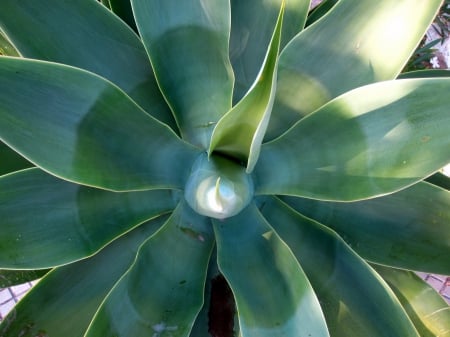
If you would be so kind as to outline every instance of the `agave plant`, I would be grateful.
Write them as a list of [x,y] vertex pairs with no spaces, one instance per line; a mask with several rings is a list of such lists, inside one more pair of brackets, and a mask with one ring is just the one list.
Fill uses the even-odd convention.
[[398,76],[442,4],[440,0],[352,0],[326,1],[310,15],[308,0],[196,0],[66,1],[2,0],[0,19],[0,137],[1,141],[0,214],[0,273],[6,284],[46,274],[0,325],[0,336],[82,336],[189,337],[268,336],[443,336],[450,331],[449,306],[409,269],[450,274],[450,200],[447,178],[435,173],[450,161],[450,95],[450,79],[432,71]]

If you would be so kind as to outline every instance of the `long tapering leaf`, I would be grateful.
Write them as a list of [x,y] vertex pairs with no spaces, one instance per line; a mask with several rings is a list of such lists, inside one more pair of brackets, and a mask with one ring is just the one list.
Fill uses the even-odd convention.
[[262,146],[260,158],[255,170],[255,193],[266,194],[285,194],[327,200],[349,201],[373,197],[397,191],[425,178],[441,168],[450,161],[450,139],[448,135],[450,95],[446,95],[450,89],[450,79],[414,79],[389,81],[370,85],[353,90],[337,98],[300,121],[286,133],[277,139]]
[[317,223],[300,215],[277,199],[272,197],[267,197],[261,206],[262,213],[291,248],[304,269],[321,303],[331,336],[336,337],[361,336],[405,336],[418,337],[417,332],[395,296],[389,288],[367,263],[358,256],[336,233]]
[[0,180],[0,211],[2,218],[0,225],[0,268],[22,269],[27,268],[45,268],[63,264],[91,255],[113,240],[145,221],[173,210],[177,204],[171,190],[159,190],[117,193],[78,185],[58,179],[38,169],[34,168],[4,176]]
[[421,337],[431,337],[440,336],[445,337],[450,335],[450,308],[440,294],[436,292],[433,288],[413,272],[409,271],[379,266],[374,266],[377,272],[385,279],[400,301],[419,332]]
[[211,138],[211,142],[209,152],[216,151],[238,159],[247,164],[247,172],[251,172],[255,165],[259,156],[261,146],[269,121],[276,89],[277,69],[278,52],[279,52],[282,28],[283,16],[285,5],[283,1],[278,18],[263,64],[255,81],[243,99],[220,119],[215,127]]
[[302,336],[300,337],[315,336],[322,337],[329,336],[325,321],[318,301],[303,271],[290,250],[273,229],[264,219],[253,203],[238,215],[222,221],[214,221],[214,229],[216,236],[219,268],[229,283],[235,297],[239,318],[239,323],[242,337]]
[[[184,186],[185,175],[189,173],[190,164],[197,155],[198,151],[182,141],[165,125],[148,115],[121,90],[110,82],[91,73],[73,67],[40,61],[5,57],[0,58],[0,139],[38,166],[60,177],[83,184],[114,190],[129,190],[180,187]],[[172,164],[178,161],[182,162],[182,166]]]
[[450,252],[450,192],[426,183],[419,183],[402,191],[387,196],[353,203],[324,202],[298,198],[282,198],[299,212],[331,228],[340,234],[353,248],[360,255],[368,260],[383,264],[407,269],[427,271],[442,274],[450,274],[450,268],[449,260]]
[[273,112],[266,139],[272,139],[284,132],[296,121],[320,107],[331,99],[360,86],[372,83],[396,78],[419,43],[441,5],[442,0],[434,0],[418,2],[414,0],[381,0],[377,1],[367,0],[340,0],[323,18],[297,35],[285,49],[280,56],[277,91]]
[[303,28],[309,8],[309,1],[299,0],[275,0],[271,1],[249,0],[244,1],[240,0],[231,0],[231,26],[230,49],[230,57],[236,77],[233,94],[233,99],[236,104],[242,98],[249,89],[260,71],[260,67],[264,60],[267,48],[270,42],[277,19],[281,5],[285,2],[285,9],[281,40],[281,49]]
[[5,318],[0,326],[0,337],[34,336],[44,335],[51,336],[78,337],[83,336],[98,308],[113,286],[132,264],[136,256],[139,246],[161,226],[168,217],[163,216],[141,225],[106,247],[93,257],[71,264],[56,268],[42,279],[33,288],[14,308],[12,312]]
[[231,108],[232,90],[234,79],[229,59],[230,9],[229,1],[217,0],[204,1],[200,0],[186,0],[182,1],[174,0],[131,0],[139,31],[151,60],[157,79],[162,91],[173,111],[183,137],[194,144],[207,149],[209,145],[210,136],[213,127],[220,117]]
[[172,114],[158,88],[143,45],[135,33],[113,14],[96,1],[88,0],[75,1],[31,0],[16,1],[12,0],[2,0],[0,15],[0,26],[23,57],[56,62],[74,66],[91,71],[112,81],[128,94],[145,110],[155,117],[171,126],[175,130],[176,126]]
[[134,264],[111,291],[94,318],[85,337],[144,336],[171,336],[175,337],[188,336],[197,315],[203,304],[203,292],[209,260],[214,243],[214,239],[209,219],[194,214],[185,203],[180,205],[159,231],[141,246]]

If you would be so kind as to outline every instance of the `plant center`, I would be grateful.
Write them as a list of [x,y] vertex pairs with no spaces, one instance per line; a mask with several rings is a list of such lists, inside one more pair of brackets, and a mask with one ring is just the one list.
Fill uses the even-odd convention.
[[253,183],[250,176],[246,173],[244,167],[228,159],[213,155],[208,158],[207,154],[202,154],[193,165],[191,172],[185,187],[185,191],[184,195],[187,202],[197,213],[210,217],[220,219],[228,218],[237,214],[249,204],[253,197]]

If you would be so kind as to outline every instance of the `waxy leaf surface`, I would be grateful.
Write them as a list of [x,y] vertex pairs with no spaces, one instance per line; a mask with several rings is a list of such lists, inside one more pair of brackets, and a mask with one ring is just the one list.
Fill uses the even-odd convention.
[[251,172],[256,164],[260,152],[260,148],[269,122],[276,88],[277,70],[277,63],[281,37],[284,8],[283,2],[278,18],[261,70],[252,86],[242,100],[236,105],[219,120],[213,131],[209,152],[217,151],[239,160],[247,165],[247,172]]
[[174,128],[175,124],[172,114],[158,88],[143,45],[138,36],[125,24],[113,14],[96,1],[62,1],[44,0],[40,1],[28,0],[21,1],[9,0],[3,0],[0,15],[0,26],[23,57],[56,62],[74,66],[91,71],[111,81],[117,85],[150,114]]
[[302,266],[318,297],[326,319],[331,336],[336,337],[361,336],[398,336],[419,337],[412,324],[397,299],[387,286],[365,261],[361,258],[334,232],[316,222],[302,216],[274,197],[267,197],[260,206],[263,214],[273,226],[275,230],[290,247]]
[[266,139],[272,139],[284,132],[296,121],[315,110],[330,100],[350,90],[367,84],[396,78],[415,49],[432,21],[442,2],[441,0],[420,1],[410,0],[399,1],[395,0],[340,0],[323,18],[297,35],[285,49],[280,56],[277,91],[273,112]]
[[421,337],[445,337],[450,336],[450,308],[440,294],[436,292],[433,288],[412,271],[408,271],[380,266],[373,266],[379,274],[383,277],[392,289],[404,307],[419,333]]
[[173,210],[176,204],[175,199],[170,190],[159,190],[117,193],[78,185],[58,179],[36,168],[33,168],[0,177],[0,211],[3,217],[0,227],[0,268],[46,268],[67,263],[92,255],[108,243],[145,221]]
[[180,204],[165,224],[149,239],[140,248],[134,264],[114,287],[98,311],[87,332],[85,337],[140,336],[171,336],[175,337],[188,336],[197,315],[203,304],[203,293],[208,265],[214,241],[210,220],[195,214],[184,204]]
[[94,256],[78,262],[57,268],[40,280],[20,303],[16,305],[14,309],[4,320],[0,328],[0,335],[4,337],[31,336],[38,336],[43,333],[52,336],[77,337],[83,336],[98,308],[113,286],[132,264],[136,256],[139,246],[159,228],[168,217],[163,216],[146,223],[126,234],[118,241],[113,242]]
[[353,248],[358,254],[370,261],[407,269],[427,271],[439,274],[450,274],[450,267],[448,258],[450,254],[450,192],[423,182],[396,193],[378,198],[352,203],[323,202],[314,200],[295,198],[282,198],[299,212],[331,228],[340,234]]
[[233,82],[234,78],[229,59],[230,11],[229,1],[217,0],[202,1],[198,0],[187,0],[183,1],[173,0],[131,0],[138,28],[150,58],[157,79],[163,93],[173,111],[183,138],[204,149],[208,149],[210,136],[213,128],[218,119],[231,108]]
[[[121,90],[110,82],[92,73],[68,66],[39,61],[5,57],[0,57],[0,64],[0,116],[0,139],[38,166],[62,178],[79,183],[112,190],[139,190],[161,188],[178,188],[183,186],[185,177],[198,151],[182,141],[166,126],[147,114]],[[166,165],[180,161],[183,165]]]
[[450,161],[450,138],[448,134],[450,115],[447,108],[450,104],[450,79],[417,79],[390,81],[370,85],[353,90],[337,98],[295,124],[290,130],[272,142],[263,144],[259,160],[255,168],[255,192],[262,194],[276,194],[291,195],[325,200],[352,201],[374,197],[397,191],[418,182],[441,168]]
[[329,336],[325,321],[318,301],[308,280],[291,251],[261,215],[255,205],[252,204],[236,216],[222,221],[214,221],[214,230],[216,235],[219,269],[227,280],[234,294],[239,316],[239,321],[242,337],[302,336],[300,337],[315,336],[322,337]]

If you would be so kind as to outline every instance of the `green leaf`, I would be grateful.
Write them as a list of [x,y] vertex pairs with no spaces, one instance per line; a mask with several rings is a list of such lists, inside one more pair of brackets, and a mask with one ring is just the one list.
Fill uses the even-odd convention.
[[309,8],[309,1],[299,0],[275,0],[271,1],[249,0],[244,1],[240,0],[231,0],[231,26],[230,49],[230,58],[232,63],[236,78],[233,95],[233,101],[237,103],[245,94],[249,89],[260,71],[260,66],[263,62],[273,33],[273,28],[276,24],[277,18],[279,14],[279,9],[284,1],[285,7],[281,40],[281,49],[303,28]]
[[0,177],[0,211],[3,219],[0,223],[0,268],[22,269],[27,268],[46,268],[67,263],[92,255],[113,240],[145,221],[175,209],[176,202],[170,190],[159,190],[118,193],[81,186],[58,179],[40,170],[35,168]]
[[136,336],[188,336],[195,319],[203,304],[203,292],[209,260],[214,243],[213,235],[209,219],[195,214],[185,204],[181,204],[159,231],[141,246],[134,264],[115,286],[103,303],[93,320],[85,336],[89,337]]
[[211,138],[211,142],[209,150],[209,154],[216,151],[235,158],[247,164],[247,173],[252,171],[256,163],[259,156],[261,144],[270,118],[276,87],[276,75],[278,55],[280,45],[284,8],[284,1],[281,7],[276,25],[261,69],[254,83],[243,99],[220,119],[214,129]]
[[381,264],[395,266],[401,268],[426,271],[441,274],[450,274],[450,266],[447,259],[450,254],[450,192],[426,183],[419,183],[407,189],[384,197],[352,203],[323,202],[298,198],[282,198],[299,212],[337,231],[357,253],[366,259]]
[[173,111],[183,138],[207,150],[213,125],[231,108],[232,90],[234,80],[230,60],[229,62],[230,8],[229,1],[217,0],[204,1],[200,0],[162,0],[131,0],[138,28],[152,63],[156,77],[163,93]]
[[360,258],[336,233],[316,222],[302,216],[274,197],[267,197],[261,206],[261,211],[268,221],[273,225],[275,230],[290,247],[301,264],[317,295],[324,313],[331,336],[335,337],[362,336],[405,336],[418,337],[417,333],[397,299],[387,286],[365,261]]
[[[448,93],[450,89],[450,79],[418,79],[387,81],[359,88],[342,95],[299,122],[286,133],[277,139],[262,146],[260,158],[255,170],[255,193],[292,195],[325,200],[350,201],[374,197],[394,192],[409,186],[440,169],[450,161],[450,138],[448,134],[450,97]],[[275,170],[274,163],[279,163]]]
[[0,175],[2,175],[23,169],[28,168],[34,165],[31,163],[9,147],[7,145],[0,141]]
[[415,325],[421,337],[449,336],[450,330],[450,307],[440,295],[429,285],[413,272],[379,266],[374,266],[376,270],[386,281],[392,289],[404,307],[409,316]]
[[52,336],[79,337],[83,335],[97,310],[108,293],[121,276],[126,272],[134,260],[139,246],[163,224],[167,217],[163,216],[142,225],[121,237],[118,241],[113,242],[93,257],[68,265],[56,268],[37,283],[29,293],[17,304],[13,310],[4,320],[0,326],[0,336],[6,337],[29,336]]
[[42,0],[38,2],[31,0],[16,1],[12,0],[2,0],[2,10],[0,14],[0,26],[18,50],[23,57],[52,61],[70,65],[91,71],[112,81],[128,94],[151,115],[168,124],[175,130],[176,126],[172,114],[159,90],[143,45],[135,33],[113,14],[103,6],[96,1],[64,1]]
[[51,269],[33,270],[10,270],[0,269],[0,288],[4,288],[22,284],[36,280],[42,277],[48,273]]
[[[102,78],[80,69],[52,63],[15,58],[0,57],[0,115],[0,139],[38,166],[68,180],[112,190],[129,190],[163,188],[178,188],[184,186],[185,175],[189,173],[190,165],[198,154],[198,150],[179,140],[169,128],[147,114],[116,86]],[[180,161],[183,166],[173,164]]]
[[331,99],[357,87],[372,83],[396,78],[419,43],[441,5],[442,0],[431,0],[418,3],[414,0],[382,0],[378,1],[364,0],[340,0],[323,18],[297,35],[280,55],[277,91],[273,112],[266,139],[272,139],[284,132],[296,121],[317,109]]
[[318,301],[306,277],[297,261],[290,250],[273,229],[264,219],[253,203],[238,215],[221,221],[213,220],[217,243],[219,268],[229,283],[234,294],[237,306],[242,337],[305,336],[329,336],[325,321]]

